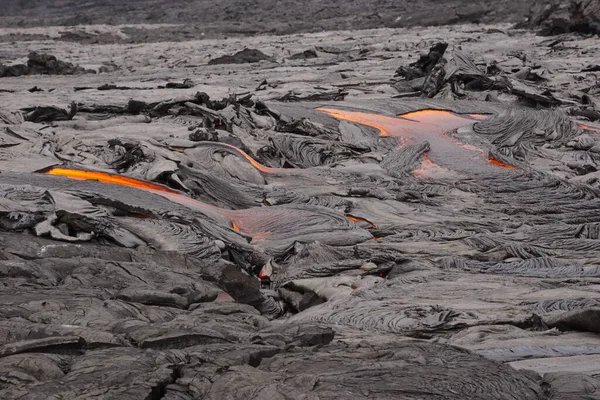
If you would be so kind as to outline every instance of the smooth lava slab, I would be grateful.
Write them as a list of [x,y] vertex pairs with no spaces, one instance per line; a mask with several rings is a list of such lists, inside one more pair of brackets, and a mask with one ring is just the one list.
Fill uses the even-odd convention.
[[411,142],[428,142],[430,150],[424,160],[424,164],[421,168],[414,171],[417,175],[425,169],[439,168],[446,169],[469,175],[481,173],[498,173],[499,167],[505,169],[514,169],[514,167],[487,155],[484,150],[475,146],[461,142],[446,133],[464,126],[472,125],[481,120],[484,116],[477,114],[458,114],[444,110],[422,110],[410,112],[393,117],[358,111],[349,111],[322,107],[317,110],[328,114],[336,118],[362,124],[379,130],[381,136],[392,136],[398,138],[401,146]]

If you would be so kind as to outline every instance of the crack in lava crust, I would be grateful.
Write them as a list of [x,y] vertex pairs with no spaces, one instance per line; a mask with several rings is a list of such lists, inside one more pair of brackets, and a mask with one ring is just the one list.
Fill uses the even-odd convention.
[[[346,120],[379,129],[381,136],[392,136],[398,138],[402,147],[410,141],[420,142],[427,141],[430,147],[430,151],[424,161],[423,169],[430,169],[435,166],[470,175],[483,173],[495,174],[499,173],[499,167],[506,169],[514,169],[514,167],[499,161],[492,156],[486,157],[484,150],[475,146],[461,142],[449,136],[448,132],[464,126],[475,124],[485,116],[478,114],[469,114],[461,115],[445,110],[436,110],[428,109],[415,111],[392,117],[372,113],[334,109],[322,107],[315,109],[339,119]],[[420,168],[414,171],[418,173],[423,170]]]

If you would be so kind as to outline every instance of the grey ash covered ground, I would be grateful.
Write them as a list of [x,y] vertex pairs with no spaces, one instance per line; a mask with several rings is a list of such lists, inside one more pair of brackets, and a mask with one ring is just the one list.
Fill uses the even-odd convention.
[[[15,27],[20,18],[32,25],[42,9],[6,13],[0,31],[0,219],[0,399],[412,399],[600,399],[600,84],[600,60],[594,3],[577,1],[553,14],[538,3],[526,29],[512,23],[376,29],[215,38],[201,25],[84,25],[69,27]],[[65,1],[45,10],[43,22],[63,21],[81,5]],[[100,174],[84,180],[59,176],[81,170],[113,174],[113,184]],[[111,22],[91,3],[90,23]],[[337,10],[350,10],[358,4],[347,2]],[[129,2],[134,13],[145,3]]]

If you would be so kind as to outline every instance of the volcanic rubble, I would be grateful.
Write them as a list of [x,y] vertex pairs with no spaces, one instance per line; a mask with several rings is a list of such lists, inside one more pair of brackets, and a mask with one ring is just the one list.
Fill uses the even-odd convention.
[[[571,89],[541,65],[526,62],[524,54],[482,66],[464,44],[429,39],[420,57],[398,59],[378,94],[351,77],[378,64],[377,51],[345,47],[349,32],[341,42],[325,43],[289,63],[270,56],[238,73],[246,78],[257,71],[283,70],[243,93],[210,96],[191,80],[125,101],[118,84],[97,92],[99,76],[71,81],[69,108],[41,101],[36,107],[23,100],[53,99],[54,93],[19,91],[33,77],[12,78],[14,102],[0,110],[0,399],[339,399],[376,398],[421,399],[600,399],[600,180],[600,133],[597,88]],[[344,77],[335,71],[339,84],[291,87],[282,79],[293,66],[311,71],[342,65]],[[384,31],[363,34],[378,40]],[[160,94],[178,88],[173,99]],[[56,80],[34,81],[44,88]]]

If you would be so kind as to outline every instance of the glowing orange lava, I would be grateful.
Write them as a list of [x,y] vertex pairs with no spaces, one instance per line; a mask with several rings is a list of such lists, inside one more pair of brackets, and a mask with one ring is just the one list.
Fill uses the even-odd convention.
[[487,161],[495,165],[505,168],[511,169],[515,169],[516,167],[505,163],[499,160],[493,156],[491,155],[490,154],[487,160]]
[[372,229],[376,229],[377,228],[374,224],[367,220],[362,218],[356,217],[352,215],[346,215],[346,219],[347,217],[348,219],[358,223],[359,222],[365,223],[369,224]]
[[489,116],[488,114],[481,114],[469,113],[471,114],[466,114],[470,117],[479,120],[484,120],[490,117]]
[[336,118],[358,123],[378,129],[381,136],[388,136],[389,134],[387,130],[390,124],[397,124],[397,119],[393,117],[382,116],[378,115],[376,119],[372,118],[375,114],[356,111],[346,111],[321,107],[316,109],[316,110],[324,112]]
[[[243,210],[232,210],[224,209],[199,201],[167,187],[158,184],[136,179],[103,172],[72,169],[60,167],[52,167],[38,172],[53,175],[58,175],[79,180],[93,180],[112,184],[123,185],[138,188],[161,196],[173,202],[181,204],[200,212],[213,220],[224,224],[228,223],[234,229],[252,237],[251,245],[258,241],[266,239],[279,229],[289,210],[284,209],[258,208]],[[309,216],[314,215],[309,211],[303,211]]]
[[177,191],[162,185],[129,177],[97,171],[82,170],[59,167],[52,167],[38,172],[46,174],[64,176],[71,179],[82,180],[93,180],[107,183],[127,186],[145,190],[163,197],[169,200],[192,208],[211,215],[220,215],[229,218],[227,211],[191,198]]
[[453,130],[466,125],[476,123],[473,119],[445,110],[424,109],[426,110],[422,110],[414,111],[398,115],[398,117],[425,124],[435,125],[441,128],[445,132]]
[[[232,145],[225,143],[210,143],[210,146],[219,147],[224,147],[231,150],[244,158],[253,166],[260,171],[266,173],[272,173],[277,172],[283,170],[280,168],[275,168],[267,167],[261,164],[252,158],[252,157],[242,150]],[[194,150],[194,146],[186,149],[180,148],[183,150]],[[177,147],[171,147],[176,150],[181,149]],[[203,146],[201,144],[195,147]]]
[[276,168],[272,168],[264,166],[255,160],[242,150],[232,145],[224,143],[221,143],[221,145],[228,147],[239,153],[241,155],[252,165],[257,169],[263,172],[267,173],[271,173],[279,171],[281,169]]
[[82,170],[62,168],[60,167],[53,167],[43,172],[52,175],[59,175],[68,177],[73,179],[86,180],[94,180],[102,182],[111,183],[157,191],[162,191],[168,193],[178,194],[180,193],[165,186],[145,181],[118,175],[103,172]]
[[506,168],[516,168],[495,159],[488,159],[484,150],[471,144],[462,142],[446,133],[461,127],[474,124],[478,121],[489,117],[483,114],[457,114],[449,110],[425,109],[401,114],[396,117],[391,117],[365,112],[340,110],[320,107],[315,110],[324,112],[336,118],[358,123],[376,128],[384,135],[393,136],[400,139],[404,145],[408,140],[421,141],[427,141],[435,162],[429,159],[428,155],[424,155],[421,167],[412,171],[416,175],[433,172],[437,169],[447,171],[451,170],[470,174],[485,171],[490,164]]
[[428,153],[423,153],[423,160],[420,167],[411,171],[412,174],[418,176],[425,176],[435,172],[443,170],[443,168],[438,165],[430,160]]

